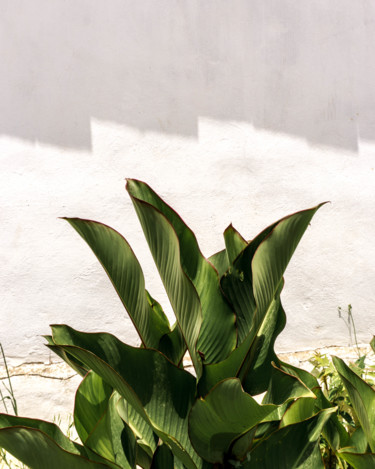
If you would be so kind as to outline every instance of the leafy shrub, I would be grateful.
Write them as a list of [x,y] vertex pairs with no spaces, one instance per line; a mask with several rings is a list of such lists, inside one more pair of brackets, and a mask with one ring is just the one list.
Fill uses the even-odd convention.
[[[141,347],[128,346],[109,333],[81,333],[65,325],[52,325],[52,335],[46,337],[49,347],[83,377],[75,398],[74,423],[82,444],[70,440],[53,423],[0,414],[0,445],[32,468],[41,469],[111,468],[180,469],[238,468],[259,469],[324,468],[318,442],[322,434],[339,461],[359,469],[375,467],[375,392],[339,359],[334,357],[334,365],[347,390],[361,425],[362,435],[350,435],[337,417],[335,408],[325,396],[315,376],[280,361],[274,351],[274,342],[287,321],[279,298],[284,283],[283,274],[302,236],[319,206],[290,215],[274,223],[248,243],[231,225],[224,231],[225,249],[206,259],[201,252],[194,234],[177,214],[146,183],[128,179],[127,188],[175,314],[177,322],[171,327],[159,303],[147,292],[141,267],[126,240],[112,228],[93,221],[71,218],[67,220],[92,249],[111,280],[141,339]],[[194,368],[194,375],[183,368],[183,358],[188,352]],[[265,392],[261,404],[253,397]]]
[[[334,365],[332,358],[317,351],[309,361],[314,367],[311,373],[317,378],[324,394],[331,404],[337,408],[336,414],[339,421],[345,428],[349,436],[359,440],[359,435],[363,439],[362,444],[363,449],[367,446],[367,441],[364,437],[362,427],[356,411],[356,406],[353,405],[349,394],[342,378]],[[359,357],[354,362],[350,362],[348,366],[350,370],[364,380],[370,386],[375,389],[375,374],[374,365],[368,363],[368,356],[361,353],[355,333],[355,348]],[[338,459],[329,445],[323,436],[321,436],[320,443],[321,452],[325,463],[325,467],[334,468],[339,464]],[[352,306],[348,305],[347,313],[348,317],[346,324],[350,324],[355,331],[355,326],[352,311]],[[375,353],[375,336],[370,344]],[[342,317],[342,311],[339,307],[339,317]],[[352,331],[349,329],[350,337]]]

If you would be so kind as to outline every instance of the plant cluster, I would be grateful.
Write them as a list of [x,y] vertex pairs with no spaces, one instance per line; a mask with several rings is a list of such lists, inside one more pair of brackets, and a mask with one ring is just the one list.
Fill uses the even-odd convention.
[[[64,325],[53,325],[51,335],[46,337],[47,345],[83,377],[75,397],[74,422],[81,444],[71,440],[54,424],[0,413],[0,445],[33,469],[133,469],[137,466],[147,469],[293,469],[324,468],[319,442],[322,434],[341,467],[368,468],[375,467],[375,391],[338,357],[333,357],[333,365],[344,385],[361,426],[351,434],[337,416],[337,406],[326,397],[316,377],[305,371],[280,361],[274,351],[275,340],[284,327],[286,320],[280,297],[284,282],[283,274],[302,236],[319,206],[290,215],[274,223],[248,242],[230,225],[224,232],[225,248],[207,259],[202,255],[195,236],[179,216],[146,183],[128,179],[127,188],[176,317],[176,323],[171,327],[161,306],[145,288],[145,280],[139,263],[126,240],[112,228],[97,222],[75,218],[66,219],[92,249],[108,275],[140,337],[141,347],[129,346],[110,334],[81,332]],[[189,353],[195,373],[183,369],[183,358]],[[261,404],[253,397],[263,393]]]
[[[363,431],[361,428],[361,422],[358,417],[356,407],[352,403],[351,398],[340,375],[335,367],[331,358],[325,354],[317,352],[309,361],[314,367],[311,372],[318,380],[325,397],[330,401],[332,406],[336,406],[337,410],[336,412],[338,419],[350,436],[358,438],[360,434],[363,439]],[[356,360],[348,364],[350,370],[361,378],[370,386],[375,390],[375,366],[368,362],[368,354],[362,354],[356,337],[355,326],[352,310],[352,306],[348,304],[347,315],[345,322],[348,327],[351,344],[353,344],[352,339],[351,329],[354,329],[354,346],[358,356]],[[320,447],[324,462],[326,467],[331,468],[342,467],[334,452],[324,437],[320,437]],[[375,353],[375,336],[370,343],[373,354]],[[342,310],[339,307],[339,317],[343,319]],[[367,443],[364,438],[363,446]]]

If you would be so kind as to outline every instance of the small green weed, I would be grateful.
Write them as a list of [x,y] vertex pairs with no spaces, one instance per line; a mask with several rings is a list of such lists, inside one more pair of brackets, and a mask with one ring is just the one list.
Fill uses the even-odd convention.
[[[3,347],[0,342],[0,358],[4,365],[6,376],[5,380],[2,380],[0,384],[0,402],[3,406],[6,412],[12,411],[14,415],[18,415],[17,403],[12,385],[11,379],[7,362]],[[15,469],[27,469],[27,467],[23,464],[11,456],[4,450],[0,448],[0,469],[6,469],[4,468]]]
[[[319,381],[325,396],[333,405],[337,406],[337,414],[338,418],[351,436],[361,425],[352,404],[348,393],[332,361],[332,358],[317,351],[309,361],[314,367],[311,372]],[[355,347],[358,358],[348,364],[349,368],[374,388],[375,386],[375,366],[369,362],[369,355],[362,353],[358,343],[352,305],[349,304],[345,313],[342,308],[338,307],[338,317],[344,321],[348,329],[351,346]],[[345,462],[338,460],[332,452],[325,438],[322,436],[320,442],[320,447],[326,468],[333,468],[333,469],[346,467],[350,468],[352,466],[342,466]],[[370,343],[373,353],[375,353],[375,336]]]

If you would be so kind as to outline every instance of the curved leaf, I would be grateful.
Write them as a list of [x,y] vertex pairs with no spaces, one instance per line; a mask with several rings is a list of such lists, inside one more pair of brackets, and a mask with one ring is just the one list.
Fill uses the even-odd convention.
[[53,340],[75,357],[83,362],[121,394],[149,425],[162,440],[169,445],[173,452],[185,465],[189,469],[195,469],[199,466],[200,460],[192,447],[187,435],[188,414],[195,396],[195,378],[189,373],[173,364],[166,357],[156,350],[135,348],[122,343],[115,337],[109,334],[99,333],[82,333],[66,326],[52,326]]
[[[128,180],[127,188],[143,228],[148,243],[188,346],[198,377],[201,373],[196,354],[198,350],[206,363],[214,363],[226,358],[235,347],[236,339],[235,316],[221,291],[217,272],[210,262],[206,260],[200,251],[194,233],[189,229],[178,215],[146,184],[135,180]],[[193,302],[189,310],[181,303],[183,300]],[[196,343],[196,333],[200,334]],[[197,294],[198,304],[194,303]],[[196,323],[197,327],[191,328]]]
[[107,410],[108,406],[108,402],[113,391],[112,387],[103,381],[101,377],[94,372],[90,371],[82,381],[77,390],[75,398],[74,419],[74,424],[79,437],[84,444],[91,433],[95,428],[98,423],[103,417]]
[[52,467],[58,469],[65,469],[68,467],[74,469],[79,469],[83,468],[92,469],[116,468],[120,467],[106,460],[80,445],[68,439],[55,424],[39,420],[0,414],[0,446],[32,469],[49,469]]
[[234,378],[219,382],[204,399],[199,399],[192,408],[189,418],[189,434],[193,445],[199,455],[208,461],[214,463],[222,463],[233,441],[250,430],[276,409],[276,405],[260,405],[249,395],[244,392],[238,379]]
[[[315,469],[324,468],[323,464],[316,451],[321,431],[326,422],[334,411],[332,408],[321,411],[314,416],[306,420],[286,426],[273,433],[267,438],[260,442],[250,454],[251,458],[249,464],[244,465],[244,468],[253,469],[305,469],[313,467]],[[315,465],[310,465],[313,460]]]
[[48,348],[69,365],[78,374],[83,377],[86,375],[89,370],[84,367],[82,363],[78,363],[73,357],[67,355],[63,349],[62,349],[53,342],[52,336],[45,335],[41,337],[43,337],[47,340],[47,344],[45,344]]
[[298,377],[288,373],[281,369],[280,369],[273,365],[272,374],[268,389],[262,401],[265,404],[273,404],[280,405],[291,399],[302,398],[311,398],[316,399],[315,395]]
[[[351,452],[361,453],[365,453],[368,448],[368,442],[362,427],[358,427],[352,434],[349,440],[349,442],[347,446],[350,447],[350,451]],[[345,448],[348,452],[349,450],[349,449]]]
[[247,369],[243,369],[239,374],[240,379],[243,375],[243,386],[246,392],[252,395],[256,395],[265,391],[268,387],[273,371],[272,363],[279,364],[279,360],[274,350],[274,345],[278,336],[284,328],[286,323],[286,316],[278,295],[271,305],[258,332],[250,350],[254,352],[250,355],[249,366]]
[[132,406],[123,398],[121,398],[118,403],[117,408],[120,416],[129,426],[137,437],[137,443],[148,455],[151,459],[156,449],[158,441],[158,438],[152,430],[150,426]]
[[314,410],[316,398],[299,398],[294,402],[292,403],[283,416],[280,424],[280,428],[284,427],[288,425],[300,422],[300,421],[308,419],[314,415]]
[[113,393],[113,388],[103,381],[101,377],[94,372],[90,371],[81,383],[77,391],[75,400],[74,419],[75,427],[80,438],[84,445],[109,460],[118,464],[125,469],[132,469],[135,465],[135,436],[127,425],[118,414],[116,406],[120,397],[117,393]]
[[264,316],[278,289],[286,268],[298,244],[315,213],[324,204],[320,204],[312,209],[305,210],[286,217],[277,222],[271,232],[259,246],[255,253],[252,261],[253,291],[257,309],[255,315],[255,324],[259,324],[263,321]]
[[94,221],[75,218],[65,218],[88,244],[105,270],[130,317],[144,345],[149,348],[157,348],[160,338],[170,331],[168,320],[161,309],[156,310],[152,308],[146,291],[143,273],[140,265],[135,255],[126,240],[116,231],[108,226]]
[[109,399],[107,410],[103,416],[98,422],[96,426],[90,434],[85,444],[99,454],[109,460],[117,464],[123,469],[134,469],[136,458],[136,440],[132,431],[126,423],[122,420],[117,411],[117,403],[120,397],[115,391]]
[[343,451],[338,453],[338,456],[343,459],[347,462],[355,469],[371,469],[375,468],[375,454],[372,453],[360,454]]

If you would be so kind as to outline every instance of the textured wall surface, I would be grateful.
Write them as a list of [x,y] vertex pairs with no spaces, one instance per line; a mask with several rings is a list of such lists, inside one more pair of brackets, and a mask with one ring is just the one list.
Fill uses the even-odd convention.
[[327,345],[348,345],[346,324],[338,318],[337,307],[352,304],[360,342],[367,343],[375,332],[374,316],[375,254],[375,60],[375,3],[365,0],[298,1],[280,0],[188,1],[66,0],[3,0],[0,18],[0,195],[1,199],[0,268],[0,339],[11,364],[50,360],[40,335],[48,333],[49,323],[67,323],[78,329],[108,331],[135,345],[136,334],[102,269],[87,246],[60,216],[77,216],[101,221],[124,233],[143,266],[148,290],[171,312],[130,200],[124,190],[124,177],[144,179],[177,210],[195,232],[204,254],[209,255],[223,248],[222,232],[230,222],[249,240],[271,222],[287,214],[330,200],[316,215],[287,270],[283,301],[289,323],[277,343],[279,351],[300,350]]

